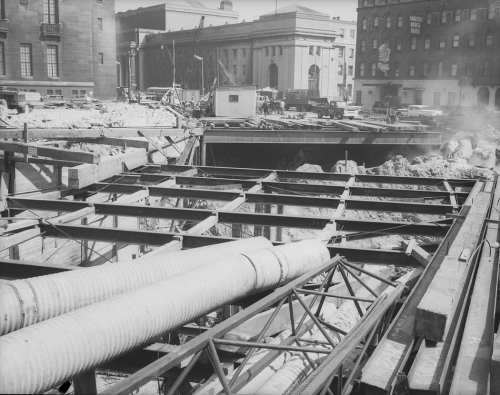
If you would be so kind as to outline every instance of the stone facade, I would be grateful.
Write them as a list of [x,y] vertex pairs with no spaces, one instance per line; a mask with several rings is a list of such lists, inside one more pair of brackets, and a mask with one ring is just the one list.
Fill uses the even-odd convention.
[[[3,68],[0,67],[0,85],[28,91],[37,91],[43,96],[47,94],[61,94],[68,98],[72,95],[93,92],[95,97],[102,98],[116,97],[116,41],[114,12],[115,0],[66,0],[62,1],[54,0],[55,8],[55,19],[48,23],[44,22],[44,0],[32,0],[23,5],[20,1],[3,0],[4,14],[0,22],[0,46],[4,47]],[[21,45],[26,48],[26,44],[30,45],[31,51],[31,72],[21,72]],[[57,65],[49,71],[49,49],[54,52],[54,46],[58,55],[54,58]],[[24,62],[25,69],[30,67]]]
[[[500,2],[480,0],[473,2],[467,0],[431,1],[411,0],[358,0],[358,23],[357,58],[355,86],[355,101],[368,107],[388,94],[401,96],[403,102],[436,106],[464,106],[477,105],[491,108],[500,107]],[[380,61],[380,48],[384,42],[391,51],[388,61]],[[380,69],[381,62],[388,66],[387,74]]]
[[[196,29],[188,29],[166,32],[135,29],[134,36],[126,36],[123,32],[117,38],[119,54],[127,50],[131,40],[137,40],[140,46],[139,52],[133,61],[140,91],[152,86],[171,86],[173,78],[173,45],[175,41],[175,59],[176,71],[175,81],[185,87],[201,89],[201,61],[194,59],[194,50],[203,60],[205,93],[209,90],[216,78],[220,85],[230,85],[229,79],[218,63],[218,58],[227,71],[233,75],[238,85],[256,85],[260,88],[267,87],[274,87],[281,91],[289,89],[308,89],[316,83],[322,97],[339,98],[339,90],[343,85],[343,74],[344,52],[347,69],[347,87],[352,90],[355,59],[356,23],[332,19],[328,15],[304,7],[293,5],[263,16],[254,21],[213,26],[206,26],[202,29],[198,47],[195,46]],[[124,52],[119,61],[126,68],[127,56]],[[332,46],[342,46],[342,51]]]

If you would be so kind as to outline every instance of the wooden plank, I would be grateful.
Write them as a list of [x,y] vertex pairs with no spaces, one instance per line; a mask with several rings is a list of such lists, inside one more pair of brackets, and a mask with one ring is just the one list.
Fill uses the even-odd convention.
[[[493,352],[496,297],[498,282],[498,254],[487,243],[483,244],[481,259],[476,276],[465,327],[455,368],[450,393],[488,394],[490,365]],[[488,223],[485,238],[493,246],[495,242],[500,241],[500,224]],[[500,218],[500,205],[498,200],[500,196],[500,184],[497,184],[490,219],[496,220]],[[500,374],[500,372],[492,372],[492,376]]]
[[140,140],[132,139],[119,138],[109,137],[87,138],[83,137],[73,137],[71,138],[67,138],[64,140],[71,142],[80,142],[93,144],[108,145],[124,147],[129,148],[136,148],[150,150],[150,145],[149,141]]
[[[150,145],[152,146],[159,152],[167,159],[168,159],[162,148],[153,140],[148,136],[146,134],[142,134],[142,133],[139,129],[138,134],[146,139],[149,144]],[[149,150],[149,146],[147,150],[148,152]]]
[[181,165],[185,165],[188,158],[191,152],[194,148],[195,142],[196,144],[197,138],[193,135],[188,141],[181,155],[177,160],[177,164]]
[[447,180],[443,181],[443,185],[444,185],[447,191],[450,195],[449,196],[450,203],[453,207],[453,209],[454,213],[458,212],[458,205],[456,197],[454,193],[454,189],[451,186]]
[[[363,368],[361,382],[365,387],[366,395],[377,394],[385,394],[390,391],[411,350],[415,338],[414,333],[414,326],[416,310],[418,305],[424,296],[436,272],[447,254],[448,245],[459,239],[458,235],[463,225],[462,220],[456,220],[430,262],[417,283],[399,311],[391,326],[379,343],[372,356]],[[477,195],[485,183],[477,182],[461,210],[461,215],[467,215]]]
[[402,242],[403,247],[406,248],[405,254],[411,256],[417,260],[422,266],[426,267],[433,256],[419,246],[414,238],[410,238],[410,242]]
[[355,127],[359,129],[360,130],[365,130],[373,132],[381,132],[387,129],[386,125],[379,125],[373,126],[367,123],[363,122],[341,120],[339,121],[340,125]]
[[67,149],[44,147],[34,144],[30,144],[15,142],[0,142],[0,150],[4,151],[19,152],[17,153],[27,154],[31,156],[43,156],[55,159],[87,163],[99,163],[101,159],[101,155],[85,152],[75,151],[71,151]]
[[341,128],[342,130],[346,130],[350,132],[359,132],[360,129],[354,125],[353,125],[342,123],[339,121],[327,121],[328,123],[328,125],[332,125]]
[[39,226],[34,228],[26,230],[19,233],[14,234],[10,236],[6,236],[0,237],[0,251],[1,251],[24,242],[40,235],[41,233]]
[[135,161],[139,158],[146,157],[147,155],[145,150],[134,150],[115,156],[108,156],[103,158],[99,164],[85,164],[69,169],[68,170],[68,177],[74,179],[82,178],[97,174],[108,169],[117,167],[124,163],[126,164]]
[[480,235],[480,229],[486,217],[492,193],[480,192],[475,200],[473,205],[453,246],[449,253],[436,273],[425,295],[420,302],[416,312],[415,331],[416,335],[432,341],[440,342],[444,340],[454,314],[458,307],[457,303],[464,289],[464,284],[470,274],[471,260],[463,261],[458,259],[465,249],[475,249]]

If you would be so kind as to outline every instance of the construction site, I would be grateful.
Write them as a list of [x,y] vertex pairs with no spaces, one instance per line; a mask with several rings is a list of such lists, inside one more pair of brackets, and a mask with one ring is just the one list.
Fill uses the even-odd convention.
[[[356,25],[294,3],[261,16],[257,21],[239,23],[231,1],[223,0],[219,9],[206,9],[197,1],[188,0],[190,13],[177,4],[163,4],[116,13],[118,39],[111,64],[99,53],[92,81],[48,81],[61,90],[41,95],[36,80],[24,78],[0,88],[0,394],[290,395],[393,395],[500,394],[499,280],[500,236],[500,107],[482,91],[479,105],[454,106],[454,92],[440,109],[422,105],[423,89],[389,83],[393,93],[367,105],[354,98],[353,75],[346,52],[354,58]],[[277,41],[256,51],[245,42],[231,52],[223,47],[221,30],[258,40],[275,39],[270,26],[279,19],[285,32],[289,18],[300,27],[287,40],[310,40],[302,49],[311,61],[325,52],[336,79],[320,78],[320,67],[310,64]],[[115,3],[96,2],[92,8],[91,25],[97,23],[92,46],[104,51],[107,25],[114,26]],[[89,11],[68,3],[56,6],[44,1],[46,19]],[[67,46],[61,23],[43,22],[41,37],[52,36]],[[309,90],[285,85],[300,60],[305,65],[302,77]],[[16,27],[2,28],[6,10],[0,7],[1,59],[5,40],[17,39]],[[195,29],[164,28],[179,11]],[[464,83],[464,103],[481,90],[473,80]],[[233,71],[255,60],[252,80]],[[31,47],[21,44],[23,74],[31,60]],[[264,55],[272,57],[264,78],[257,69]],[[366,84],[365,101],[382,84]],[[359,1],[359,8],[377,6],[378,2]],[[291,74],[278,81],[278,67]],[[154,69],[165,58],[170,68]],[[116,98],[109,94],[116,79]],[[4,8],[14,16],[13,2]],[[342,34],[333,31],[334,24],[341,26]],[[487,79],[492,91],[497,82]],[[20,2],[27,10],[33,3]]]

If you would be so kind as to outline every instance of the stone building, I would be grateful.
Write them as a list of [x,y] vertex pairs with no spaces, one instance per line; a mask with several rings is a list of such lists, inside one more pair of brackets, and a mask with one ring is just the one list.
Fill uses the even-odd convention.
[[500,2],[483,0],[450,0],[445,2],[436,0],[359,0],[358,6],[357,49],[355,88],[356,102],[369,106],[388,95],[400,96],[403,102],[436,106],[462,106],[477,105],[492,108],[500,106]]
[[68,97],[73,95],[93,92],[94,96],[100,98],[116,97],[116,65],[115,0],[39,0],[35,1],[21,0],[0,0],[0,86],[38,92],[43,96],[47,94],[61,94]]
[[[122,56],[118,59],[122,66],[122,83],[126,83],[127,53],[131,41],[137,42],[139,49],[134,63],[138,89],[144,90],[152,86],[171,86],[173,79],[173,59],[175,51],[175,82],[189,88],[201,89],[202,62],[194,58],[195,53],[203,59],[203,76],[205,92],[209,90],[216,78],[220,85],[232,84],[224,69],[234,77],[238,85],[253,84],[260,88],[273,87],[281,91],[289,89],[317,89],[322,97],[339,98],[343,92],[344,61],[346,66],[346,89],[352,93],[355,59],[356,23],[332,18],[326,14],[298,5],[291,5],[265,15],[254,21],[217,25],[206,22],[202,30],[193,29],[192,23],[183,29],[165,27],[171,31],[162,31],[163,26],[150,25],[151,31],[137,26],[133,33],[117,32],[118,51]],[[232,7],[231,2],[226,0],[221,3],[221,12]]]

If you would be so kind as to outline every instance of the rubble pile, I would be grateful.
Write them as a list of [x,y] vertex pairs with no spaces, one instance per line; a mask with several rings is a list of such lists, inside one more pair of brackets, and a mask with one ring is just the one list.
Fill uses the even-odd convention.
[[55,108],[53,109],[36,109],[26,114],[10,115],[7,120],[10,125],[16,127],[23,127],[23,123],[28,123],[28,128],[65,128],[84,129],[93,127],[133,127],[146,126],[153,127],[157,126],[172,127],[176,125],[176,118],[172,113],[163,108],[153,109],[143,105],[122,103],[102,103],[99,108],[91,107],[84,107],[80,109]]

